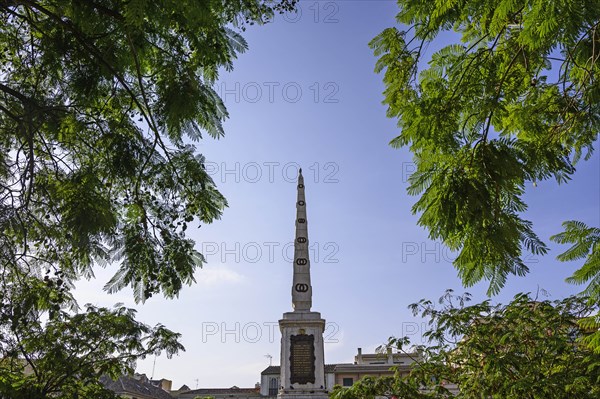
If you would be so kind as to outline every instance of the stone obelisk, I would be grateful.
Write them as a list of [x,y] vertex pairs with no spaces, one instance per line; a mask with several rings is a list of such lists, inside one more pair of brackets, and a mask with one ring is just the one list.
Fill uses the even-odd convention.
[[308,236],[304,179],[300,168],[298,179],[297,192],[294,252],[292,293],[292,301],[293,311],[284,313],[279,323],[282,336],[281,341],[281,363],[280,386],[278,397],[284,399],[324,399],[328,397],[325,387],[325,379],[323,334],[325,326],[325,321],[318,312],[311,311],[312,303],[312,289],[310,275],[309,245]]

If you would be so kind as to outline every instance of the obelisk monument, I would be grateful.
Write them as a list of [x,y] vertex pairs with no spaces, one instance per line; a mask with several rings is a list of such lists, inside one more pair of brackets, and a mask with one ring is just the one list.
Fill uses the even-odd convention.
[[325,321],[318,312],[311,311],[312,303],[312,289],[310,275],[309,245],[308,236],[304,179],[300,168],[298,179],[297,192],[294,251],[292,294],[292,301],[293,311],[284,313],[279,323],[282,336],[281,341],[281,363],[280,386],[278,398],[287,399],[324,399],[328,397],[325,387],[325,379],[323,334],[325,326]]

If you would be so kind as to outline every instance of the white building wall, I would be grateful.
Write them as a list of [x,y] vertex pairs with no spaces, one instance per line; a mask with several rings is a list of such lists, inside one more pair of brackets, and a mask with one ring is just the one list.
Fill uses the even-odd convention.
[[326,390],[330,391],[332,390],[334,385],[335,385],[335,374],[333,373],[326,373],[325,376]]

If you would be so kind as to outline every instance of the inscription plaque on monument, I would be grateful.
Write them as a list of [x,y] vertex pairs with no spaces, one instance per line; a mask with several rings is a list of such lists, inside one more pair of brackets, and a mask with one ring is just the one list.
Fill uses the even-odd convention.
[[303,384],[315,382],[315,367],[314,344],[314,336],[312,335],[300,334],[302,335],[290,335],[290,369],[291,373],[290,378],[292,384],[295,383]]

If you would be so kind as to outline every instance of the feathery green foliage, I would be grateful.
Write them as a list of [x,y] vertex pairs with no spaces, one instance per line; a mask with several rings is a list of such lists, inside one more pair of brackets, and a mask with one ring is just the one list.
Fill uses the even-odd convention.
[[[455,296],[450,289],[439,301],[439,306],[426,299],[410,306],[415,314],[428,319],[428,329],[422,334],[426,343],[412,348],[418,354],[408,375],[396,373],[394,377],[366,378],[356,383],[349,389],[339,387],[333,394],[333,399],[365,399],[381,396],[416,399],[422,398],[505,399],[544,399],[597,398],[600,394],[600,353],[595,353],[586,345],[580,344],[591,332],[581,327],[577,320],[598,310],[598,305],[591,305],[582,297],[571,297],[556,301],[539,300],[527,294],[518,294],[506,305],[494,305],[488,301],[468,306],[469,295]],[[402,350],[409,342],[408,338],[390,338],[389,346]]]
[[[523,253],[544,254],[548,248],[536,235],[530,222],[521,218],[528,205],[522,199],[527,183],[554,178],[560,183],[568,181],[578,160],[591,157],[600,126],[600,84],[596,78],[600,70],[600,7],[597,0],[561,1],[531,0],[441,1],[399,0],[398,23],[411,26],[406,32],[395,28],[387,28],[370,43],[377,57],[376,72],[384,72],[385,98],[389,117],[397,118],[401,133],[390,144],[395,147],[409,146],[416,164],[416,171],[410,178],[409,194],[420,196],[412,211],[420,214],[419,224],[427,228],[431,239],[440,239],[451,249],[460,252],[454,263],[464,284],[470,286],[481,280],[490,281],[488,294],[497,294],[509,274],[524,275],[528,272]],[[440,35],[456,35],[456,42],[436,51],[424,68],[427,45]]]
[[165,351],[168,357],[184,348],[178,341],[181,336],[160,325],[151,327],[135,320],[135,311],[118,305],[114,309],[98,308],[87,304],[85,312],[75,313],[56,310],[49,321],[45,321],[40,310],[48,299],[43,297],[53,293],[44,284],[34,277],[22,276],[21,284],[3,293],[15,304],[9,309],[5,303],[2,314],[3,329],[0,335],[0,346],[3,355],[0,359],[0,397],[15,399],[46,398],[72,399],[83,398],[118,398],[115,394],[104,389],[99,378],[106,375],[115,378],[133,373],[136,361],[150,355],[157,355]]
[[51,398],[104,397],[96,381],[102,373],[116,376],[131,370],[135,360],[164,349],[170,354],[183,348],[177,343],[177,335],[160,326],[151,328],[135,321],[131,312],[122,308],[112,310],[89,307],[80,313],[70,292],[76,279],[93,277],[95,265],[119,267],[105,288],[109,293],[131,286],[136,302],[160,293],[169,298],[177,296],[183,285],[194,282],[194,272],[204,261],[185,231],[193,223],[209,223],[219,218],[227,203],[205,170],[204,159],[190,143],[206,135],[221,138],[227,109],[212,87],[220,70],[230,70],[237,55],[248,47],[240,33],[247,25],[264,24],[277,12],[292,10],[297,0],[205,0],[199,1],[139,0],[0,0],[0,292],[0,398]]
[[[600,303],[600,229],[591,227],[579,221],[568,221],[563,223],[564,231],[551,237],[552,240],[561,244],[574,244],[567,250],[558,256],[558,259],[562,261],[573,261],[585,259],[583,266],[579,269],[575,271],[573,275],[567,279],[568,282],[580,285],[588,283],[587,287],[583,290],[582,294],[589,297],[592,302]],[[586,338],[585,342],[595,349],[600,354],[600,312],[598,314],[584,318],[580,322],[582,327],[590,331],[595,331],[595,333]]]
[[17,268],[37,272],[59,270],[67,280],[91,275],[94,263],[120,262],[121,268],[106,288],[111,291],[131,286],[140,302],[158,292],[173,298],[185,283],[192,283],[194,270],[203,261],[184,231],[194,219],[206,224],[220,217],[226,202],[204,169],[203,158],[183,139],[199,140],[204,132],[216,138],[223,135],[222,121],[228,115],[223,103],[211,86],[217,78],[219,68],[230,69],[237,54],[247,48],[236,27],[268,21],[275,10],[293,6],[294,1],[214,0],[195,2],[134,0],[126,2],[107,0],[81,1],[0,1],[0,223],[0,247],[4,270]]
[[574,244],[566,251],[557,257],[562,261],[571,261],[585,259],[584,265],[573,274],[567,281],[576,284],[580,284],[589,283],[583,294],[590,297],[600,299],[600,228],[589,227],[583,223],[578,221],[568,221],[563,223],[565,231],[551,237],[552,240],[561,244]]

